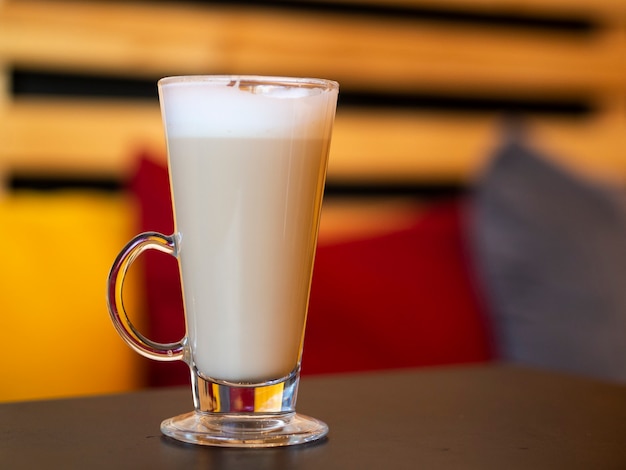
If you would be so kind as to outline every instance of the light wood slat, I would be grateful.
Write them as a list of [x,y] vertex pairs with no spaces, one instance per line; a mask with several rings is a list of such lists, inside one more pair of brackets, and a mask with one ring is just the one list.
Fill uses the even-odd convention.
[[[476,176],[504,138],[505,128],[501,116],[489,114],[460,115],[456,114],[380,112],[376,113],[340,112],[336,122],[329,173],[329,177],[345,180],[408,182],[430,181],[467,183]],[[625,183],[626,176],[626,113],[618,110],[613,113],[598,114],[595,118],[575,120],[535,117],[526,121],[528,143],[540,151],[544,150],[556,161],[572,170],[603,181]]]
[[626,182],[626,111],[623,107],[610,109],[590,120],[563,122],[548,120],[534,122],[530,127],[530,140],[539,151],[545,152],[558,162],[583,175],[623,186]]
[[[0,116],[0,159],[2,167],[20,171],[36,171],[101,173],[119,175],[130,169],[132,156],[145,147],[159,154],[164,155],[164,141],[158,105],[149,103],[82,102],[22,100],[8,106]],[[468,170],[473,156],[483,154],[486,137],[493,132],[493,118],[458,118],[388,112],[372,114],[339,110],[335,126],[329,176],[346,180],[404,180],[428,178],[458,179],[464,177]]]
[[346,181],[389,181],[394,182],[437,181],[464,182],[473,174],[488,154],[499,132],[499,122],[494,115],[476,115],[468,116],[430,113],[381,111],[376,113],[352,112],[343,113],[339,111],[335,126],[332,147],[332,156],[329,166],[329,176]]
[[76,173],[106,174],[119,176],[130,170],[133,154],[143,148],[152,149],[159,153],[164,153],[164,140],[158,103],[99,101],[42,100],[17,100],[0,109],[0,170],[50,172],[72,175]]
[[347,88],[409,90],[424,89],[454,92],[478,90],[500,93],[541,93],[556,97],[574,93],[622,89],[624,70],[617,62],[623,50],[611,46],[616,43],[609,39],[613,33],[577,37],[535,32],[531,34],[497,28],[487,30],[479,27],[421,23],[335,15],[229,8],[85,2],[40,2],[27,0],[0,5],[0,57],[17,65],[57,69],[155,76],[173,73],[248,73],[322,76],[339,80]]
[[[341,108],[336,119],[329,169],[329,178],[343,181],[398,182],[438,181],[465,182],[480,168],[501,136],[500,120],[494,115],[460,115],[393,111],[370,113]],[[158,105],[154,103],[45,101],[41,100],[20,100],[7,106],[0,114],[0,168],[16,171],[103,174],[121,177],[133,167],[134,157],[141,149],[148,149],[158,155],[164,155],[164,141]],[[611,116],[600,116],[591,120],[574,121],[551,119],[533,119],[530,124],[532,134],[572,165],[587,172],[621,178],[626,176],[626,163],[623,114]]]

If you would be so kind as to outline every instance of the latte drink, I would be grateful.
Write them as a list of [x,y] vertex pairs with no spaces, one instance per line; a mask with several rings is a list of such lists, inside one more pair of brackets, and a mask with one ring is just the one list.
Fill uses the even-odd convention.
[[[170,235],[149,231],[135,235],[118,254],[107,277],[107,305],[112,323],[124,341],[139,354],[156,361],[183,361],[190,367],[194,410],[161,421],[162,434],[192,444],[233,447],[277,447],[311,442],[326,436],[329,428],[323,421],[295,412],[302,349],[327,162],[339,86],[337,82],[320,79],[248,76],[179,76],[159,79],[158,87],[166,138],[176,233]],[[156,250],[175,257],[180,267],[187,333],[178,342],[160,343],[145,337],[132,323],[123,305],[123,285],[129,268],[145,250]]]
[[183,286],[188,345],[197,374],[211,380],[241,383],[259,383],[287,376],[297,368],[300,358],[329,146],[329,130],[335,110],[336,92],[315,88],[285,88],[268,84],[252,86],[240,81],[224,86],[212,88],[182,81],[165,87],[161,92],[171,96],[163,102],[174,207],[178,254]]

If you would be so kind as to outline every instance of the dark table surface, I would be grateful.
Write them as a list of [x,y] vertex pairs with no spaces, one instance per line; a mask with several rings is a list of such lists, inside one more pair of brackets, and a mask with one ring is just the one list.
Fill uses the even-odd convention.
[[159,426],[162,419],[191,410],[191,390],[183,388],[153,390],[127,394],[71,399],[0,404],[0,468],[15,469],[49,468],[120,469],[324,469],[626,469],[626,386],[510,366],[492,365],[435,368],[401,371],[304,378],[301,384],[298,407],[300,412],[322,419],[330,425],[330,435],[322,442],[285,448],[261,449],[230,449],[202,447],[180,443],[160,435]]

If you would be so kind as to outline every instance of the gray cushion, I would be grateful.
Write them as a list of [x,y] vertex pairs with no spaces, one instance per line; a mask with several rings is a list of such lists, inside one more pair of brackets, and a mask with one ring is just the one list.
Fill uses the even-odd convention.
[[612,380],[626,382],[626,196],[621,191],[584,180],[566,171],[513,138],[501,147],[478,182],[472,207],[472,230],[475,258],[487,294],[495,329],[495,339],[501,355],[505,360]]

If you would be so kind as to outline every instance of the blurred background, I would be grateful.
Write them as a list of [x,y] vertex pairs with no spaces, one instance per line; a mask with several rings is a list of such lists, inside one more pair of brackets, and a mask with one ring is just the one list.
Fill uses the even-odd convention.
[[[106,273],[119,249],[141,228],[145,198],[132,185],[143,162],[164,166],[165,151],[155,83],[161,76],[189,74],[253,74],[321,77],[340,81],[341,92],[331,152],[320,243],[331,244],[398,231],[414,223],[416,215],[438,201],[463,197],[478,181],[501,140],[506,119],[523,120],[535,145],[542,147],[558,165],[587,180],[620,188],[626,175],[625,132],[626,112],[626,6],[622,0],[483,0],[131,1],[0,0],[0,220],[5,239],[0,288],[0,323],[5,353],[0,370],[0,401],[127,391],[147,386],[144,361],[123,344],[110,324],[104,298]],[[147,322],[144,275],[138,270],[127,287],[127,307],[142,325]]]

